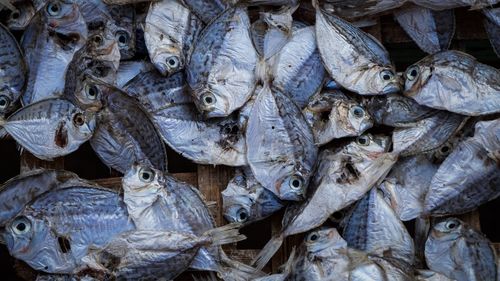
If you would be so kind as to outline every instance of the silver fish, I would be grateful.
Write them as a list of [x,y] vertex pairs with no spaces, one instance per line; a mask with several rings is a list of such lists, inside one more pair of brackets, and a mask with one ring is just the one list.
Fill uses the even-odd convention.
[[388,175],[378,187],[383,192],[386,202],[392,207],[399,218],[403,221],[408,221],[419,217],[423,211],[424,200],[432,178],[437,171],[439,166],[433,163],[424,155],[418,155],[399,159]]
[[500,194],[500,171],[498,164],[500,160],[499,153],[500,148],[499,144],[500,134],[500,119],[492,121],[478,122],[476,126],[476,131],[474,137],[462,141],[443,162],[432,179],[426,198],[424,206],[425,214],[431,214],[435,216],[439,216],[465,213],[474,209],[480,205],[499,196]]
[[8,31],[6,27],[0,24],[0,63],[1,67],[0,76],[0,118],[13,111],[16,107],[16,103],[21,96],[26,81],[25,76],[27,71],[27,67],[21,50],[14,36]]
[[425,245],[425,258],[430,269],[443,274],[449,278],[459,281],[482,280],[497,280],[497,269],[495,251],[493,247],[486,237],[463,222],[455,218],[448,218],[434,226]]
[[120,88],[121,88],[130,81],[138,75],[143,72],[148,72],[155,69],[154,65],[148,62],[144,61],[121,61],[118,71],[115,85]]
[[286,236],[304,232],[319,226],[323,223],[335,212],[344,208],[358,200],[380,180],[384,178],[396,161],[397,155],[388,152],[390,141],[388,137],[366,135],[362,135],[338,151],[325,150],[320,153],[317,171],[312,181],[307,200],[299,204],[288,208],[283,219],[283,227],[280,233],[269,241],[254,261],[258,268],[262,268],[270,259],[279,248]]
[[419,281],[455,281],[445,276],[436,272],[428,270],[418,270],[418,274],[416,276],[416,280]]
[[81,110],[67,100],[58,98],[52,98],[33,103],[20,109],[14,113],[6,120],[0,120],[0,126],[20,144],[25,149],[40,159],[47,160],[66,155],[78,149],[79,146],[91,138],[95,128],[95,114]]
[[422,50],[429,54],[433,54],[443,50],[447,50],[449,47],[455,31],[455,19],[453,10],[433,11],[430,9],[414,5],[396,10],[394,13],[395,18],[405,31]]
[[22,46],[26,55],[26,62],[29,68],[27,84],[22,99],[23,104],[26,105],[43,99],[60,96],[63,92],[65,83],[65,78],[68,67],[74,55],[79,49],[83,47],[87,39],[88,31],[84,20],[77,5],[69,1],[60,0],[49,2],[37,14],[33,19],[23,35]]
[[376,95],[393,93],[400,90],[400,86],[399,77],[396,73],[394,66],[391,62],[387,50],[373,37],[347,22],[337,16],[325,13],[321,8],[316,7],[316,35],[319,51],[325,67],[332,78],[343,87],[353,92],[363,95]]
[[257,54],[250,37],[250,23],[246,8],[238,7],[226,11],[205,28],[195,44],[188,66],[186,70],[188,83],[192,90],[194,101],[200,112],[204,113],[208,117],[224,117],[243,106],[253,93],[256,81],[255,72],[257,61]]
[[500,57],[500,8],[490,8],[488,9],[483,9],[483,14],[485,15],[485,19],[483,21],[488,37],[493,48],[498,57]]
[[151,61],[162,75],[170,75],[184,69],[193,44],[198,36],[203,26],[202,22],[187,8],[178,0],[173,1],[167,0],[151,3],[145,22],[144,38]]
[[400,153],[401,156],[406,156],[424,153],[432,151],[438,148],[448,141],[464,125],[467,118],[464,116],[444,111],[440,111],[429,117],[415,123],[413,127],[397,128],[393,133],[393,141],[394,151]]
[[408,68],[405,73],[406,78],[404,95],[412,98],[420,104],[433,108],[446,110],[461,114],[473,116],[496,113],[500,112],[500,70],[484,64],[479,63],[475,58],[465,53],[457,51],[446,51],[428,56]]
[[14,30],[24,30],[28,25],[31,20],[34,16],[36,11],[31,1],[25,0],[19,0],[12,3],[17,8],[9,13],[8,18],[5,22],[9,29]]
[[358,136],[373,126],[373,120],[364,107],[354,100],[347,97],[340,90],[328,90],[315,94],[310,100],[306,108],[302,111],[306,119],[312,128],[313,132],[315,136],[316,144],[323,145],[334,139],[351,136]]
[[222,193],[224,216],[228,222],[251,223],[265,218],[278,211],[284,207],[286,204],[271,192],[258,183],[252,174],[249,167],[235,170],[235,175],[229,182],[226,188]]
[[380,191],[374,188],[360,200],[359,200],[342,223],[344,227],[343,232],[343,237],[347,242],[349,247],[354,248],[372,254],[385,257],[393,257],[404,261],[409,264],[414,264],[414,260],[415,252],[413,240],[403,223],[399,219],[394,211],[385,201]]
[[123,232],[134,229],[134,224],[128,219],[127,210],[118,193],[101,188],[80,187],[76,186],[47,192],[38,197],[31,203],[16,217],[7,224],[2,234],[11,255],[24,261],[34,269],[50,273],[57,273],[72,274],[82,263],[82,259],[87,253],[89,247],[103,247],[115,236]]
[[247,156],[248,162],[257,181],[281,199],[299,201],[303,199],[314,167],[317,155],[317,148],[314,143],[314,136],[302,113],[295,103],[287,96],[279,91],[269,89],[266,84],[258,95],[251,111],[246,130]]

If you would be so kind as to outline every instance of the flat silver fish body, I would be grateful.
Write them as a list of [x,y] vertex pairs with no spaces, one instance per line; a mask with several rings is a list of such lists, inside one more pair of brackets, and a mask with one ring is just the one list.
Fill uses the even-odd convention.
[[27,68],[22,52],[15,38],[6,27],[0,24],[0,63],[1,67],[0,78],[0,117],[3,117],[14,110],[16,106],[16,103],[20,98],[25,85]]
[[352,136],[358,136],[373,126],[373,120],[364,107],[354,100],[349,98],[338,90],[329,90],[320,92],[311,97],[309,103],[306,108],[302,111],[306,119],[312,128],[317,145],[323,145],[334,139]]
[[431,231],[425,245],[425,259],[430,269],[458,281],[485,280],[497,280],[497,269],[495,251],[491,243],[484,235],[465,223],[455,218],[447,218],[447,219],[435,225]]
[[75,53],[84,46],[87,39],[88,32],[86,24],[77,4],[67,1],[48,2],[37,14],[33,19],[23,35],[22,44],[26,58],[26,62],[29,68],[26,89],[22,98],[23,105],[27,105],[34,102],[53,97],[61,96],[64,89],[66,73]]
[[374,188],[360,200],[359,200],[342,223],[344,225],[343,236],[350,247],[375,255],[400,259],[410,264],[414,263],[415,250],[413,240],[403,223],[397,216],[391,207],[385,201],[381,192]]
[[320,90],[323,83],[325,72],[316,44],[316,40],[314,27],[311,26],[293,31],[290,38],[277,54],[272,64],[272,86],[289,95],[300,108],[304,108],[307,104],[310,97]]
[[400,90],[399,79],[391,62],[387,50],[375,38],[337,16],[325,13],[321,8],[316,8],[316,36],[319,50],[324,66],[332,78],[343,87],[353,92],[363,95],[376,95],[393,93]]
[[395,9],[405,4],[406,0],[379,0],[375,1],[355,0],[320,0],[319,3],[321,8],[328,12],[337,14],[343,18],[351,19],[374,15]]
[[16,10],[10,12],[7,19],[4,22],[10,30],[24,30],[28,25],[31,20],[34,16],[36,11],[31,1],[27,0],[19,0],[12,3],[16,9]]
[[184,6],[180,0],[171,1],[167,0],[151,3],[145,22],[144,38],[151,61],[162,75],[170,75],[183,69],[187,63],[192,46],[199,34],[203,26],[202,22],[187,8]]
[[276,195],[259,184],[254,177],[249,166],[241,169],[237,169],[234,176],[229,182],[226,188],[222,193],[224,216],[228,222],[251,223],[265,218],[285,207],[285,203],[279,199]]
[[432,151],[438,148],[448,141],[452,136],[456,134],[467,120],[465,116],[460,115],[444,111],[440,111],[427,118],[417,122],[412,127],[398,128],[394,131],[392,138],[393,138],[394,151],[400,153],[401,156],[406,156],[420,154]]
[[3,237],[11,255],[24,261],[34,269],[49,273],[57,273],[72,274],[82,263],[82,258],[87,254],[89,247],[103,247],[115,236],[125,231],[134,229],[134,225],[129,219],[126,208],[118,193],[105,189],[74,186],[45,193],[34,200],[15,218],[8,223],[3,233]]
[[33,103],[20,109],[11,115],[5,120],[0,120],[0,126],[20,144],[25,149],[40,159],[47,160],[66,155],[78,149],[79,146],[91,138],[96,125],[96,121],[95,114],[81,110],[66,99],[56,98],[52,98]]
[[232,9],[228,9],[203,30],[195,45],[188,65],[186,70],[188,83],[192,91],[193,98],[198,110],[208,117],[224,117],[243,106],[246,101],[250,98],[254,91],[256,79],[255,72],[258,56],[250,36],[250,22],[246,8],[240,7]]
[[422,214],[425,197],[429,187],[432,178],[437,171],[439,166],[433,163],[424,155],[417,155],[399,159],[382,183],[378,187],[383,193],[385,200],[393,209],[401,221],[408,221],[417,218]]
[[500,194],[500,169],[498,168],[499,158],[500,121],[498,119],[493,121],[478,122],[476,126],[476,131],[474,137],[462,141],[443,162],[432,179],[426,198],[424,206],[425,213],[437,216],[466,213],[473,210],[482,204],[499,196]]
[[276,90],[271,90],[266,84],[257,96],[249,117],[246,132],[247,154],[248,162],[257,181],[281,199],[299,201],[303,199],[316,162],[317,152],[313,134],[302,113],[295,103],[285,94]]
[[483,21],[489,39],[495,53],[500,57],[500,8],[486,8],[482,10],[484,15],[485,15],[485,19]]
[[455,20],[453,10],[433,11],[430,9],[414,5],[396,10],[394,13],[395,18],[405,31],[422,50],[429,54],[433,54],[443,50],[447,50],[449,47],[455,31]]
[[148,72],[155,69],[154,65],[149,62],[144,61],[121,61],[117,74],[116,81],[115,85],[120,88],[121,88],[138,75],[143,72]]
[[189,8],[197,17],[203,21],[203,23],[208,24],[212,22],[216,18],[225,11],[228,6],[226,2],[222,0],[182,0],[185,6]]
[[428,56],[408,68],[405,73],[406,78],[404,95],[412,98],[420,104],[430,107],[449,111],[465,115],[473,116],[497,113],[500,112],[500,70],[484,64],[479,63],[475,58],[465,53],[457,51],[446,51]]
[[490,7],[499,2],[498,0],[459,0],[451,1],[429,0],[409,0],[417,5],[431,9],[440,11],[441,10],[451,9],[461,7],[466,7],[470,6],[471,9],[479,9],[487,7]]

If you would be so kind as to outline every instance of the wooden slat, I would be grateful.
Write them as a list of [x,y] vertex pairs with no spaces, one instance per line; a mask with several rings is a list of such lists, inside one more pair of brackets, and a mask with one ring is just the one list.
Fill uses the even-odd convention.
[[233,171],[231,167],[219,166],[198,165],[198,185],[200,192],[204,195],[207,202],[215,202],[218,207],[215,214],[214,213],[214,218],[218,226],[225,224],[223,219],[222,200],[221,192],[224,190],[227,184],[233,175]]
[[471,226],[475,229],[479,231],[481,231],[480,216],[479,211],[475,210],[477,211],[470,212],[456,217],[458,218]]

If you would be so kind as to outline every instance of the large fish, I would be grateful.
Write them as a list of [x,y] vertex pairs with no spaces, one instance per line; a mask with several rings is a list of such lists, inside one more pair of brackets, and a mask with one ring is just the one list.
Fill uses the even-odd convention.
[[271,90],[266,84],[258,94],[249,117],[246,132],[247,154],[248,162],[257,181],[281,199],[299,201],[303,199],[316,161],[317,152],[312,131],[297,105],[285,94],[277,90]]
[[283,219],[283,227],[280,233],[272,238],[256,258],[255,262],[258,268],[262,268],[270,259],[282,244],[284,237],[295,234],[304,232],[319,226],[323,223],[335,212],[344,208],[358,200],[380,180],[387,174],[396,161],[396,155],[388,152],[390,141],[388,137],[363,135],[337,151],[325,150],[321,152],[316,173],[312,181],[310,190],[306,201],[289,207]]
[[23,54],[14,36],[10,33],[6,27],[0,24],[0,67],[0,118],[13,111],[16,107],[16,103],[21,96],[26,80],[25,78],[27,70]]
[[425,258],[430,269],[443,274],[449,278],[459,281],[484,280],[497,280],[497,269],[495,251],[491,243],[483,234],[478,232],[465,223],[455,218],[448,218],[434,226],[425,245]]
[[321,8],[316,7],[316,35],[319,51],[325,67],[328,72],[333,79],[344,88],[362,95],[376,95],[393,93],[400,90],[400,79],[396,74],[394,65],[391,63],[388,52],[375,38],[337,16],[325,13]]
[[20,144],[25,149],[40,159],[49,160],[66,155],[78,149],[79,146],[91,138],[96,125],[96,119],[94,113],[81,110],[66,99],[56,98],[52,98],[33,103],[20,109],[11,115],[5,120],[0,119],[0,126]]
[[406,80],[405,85],[405,95],[412,98],[420,104],[433,108],[446,110],[461,114],[473,116],[496,113],[500,112],[500,70],[490,66],[480,63],[473,57],[465,53],[457,51],[445,51],[432,55],[428,56],[408,68],[405,73]]
[[485,17],[483,21],[488,37],[493,48],[498,57],[500,57],[500,8],[491,8],[487,9],[483,9],[483,13]]
[[191,88],[194,101],[199,111],[203,113],[208,117],[224,117],[243,106],[253,93],[256,81],[255,72],[258,55],[253,45],[250,35],[250,22],[246,8],[239,7],[232,9],[228,9],[203,30],[195,45],[188,65],[186,70],[188,83]]

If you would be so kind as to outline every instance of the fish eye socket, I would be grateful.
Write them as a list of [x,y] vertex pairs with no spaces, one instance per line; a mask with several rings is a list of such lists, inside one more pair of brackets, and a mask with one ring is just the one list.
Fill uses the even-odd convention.
[[81,113],[76,113],[73,118],[73,122],[75,126],[79,127],[83,125],[84,125],[85,121],[85,118],[83,114]]
[[153,181],[155,174],[151,169],[147,168],[142,168],[139,172],[139,179],[144,182],[147,183],[149,183]]
[[452,230],[457,228],[459,226],[459,222],[454,220],[447,222],[445,226],[448,230]]
[[317,232],[313,232],[309,234],[306,239],[308,243],[309,242],[314,242],[318,240],[320,236],[319,235]]
[[246,210],[245,209],[242,209],[238,210],[237,214],[237,218],[238,222],[245,222],[248,218],[248,214]]
[[0,109],[5,109],[9,106],[10,102],[8,98],[1,96],[0,97]]
[[415,79],[419,74],[419,70],[417,66],[412,66],[406,71],[405,75],[407,79],[411,81]]
[[385,81],[389,81],[393,79],[394,77],[394,73],[390,70],[385,70],[380,73],[380,75],[381,79]]
[[211,105],[215,104],[216,100],[215,96],[214,95],[210,93],[207,93],[203,95],[201,99],[202,99],[203,104],[207,106],[211,106]]
[[370,139],[369,137],[365,135],[366,136],[361,136],[357,138],[356,142],[360,145],[364,146],[368,146],[370,143]]
[[104,41],[102,36],[98,35],[95,35],[92,39],[94,43],[98,46],[101,46],[102,45]]
[[20,16],[20,15],[19,11],[14,11],[11,15],[11,19],[15,20],[19,18]]
[[289,181],[289,185],[292,190],[298,190],[302,189],[304,183],[303,179],[299,176],[292,176]]
[[174,56],[172,56],[166,59],[167,66],[171,69],[176,69],[179,65],[179,61],[178,57]]
[[85,91],[86,97],[92,100],[96,100],[99,92],[98,88],[94,85],[86,85],[85,87]]
[[16,218],[13,222],[11,228],[14,233],[19,235],[24,234],[30,232],[31,228],[31,222],[25,217],[18,217],[20,218]]
[[49,16],[56,16],[60,14],[61,10],[61,8],[59,4],[57,3],[49,3],[47,6],[47,12]]
[[117,40],[119,47],[125,47],[127,46],[129,41],[129,37],[127,33],[124,31],[118,31],[115,36],[117,39]]
[[359,118],[363,118],[365,114],[365,112],[363,108],[359,106],[354,106],[352,109],[352,115],[353,113],[354,117]]

